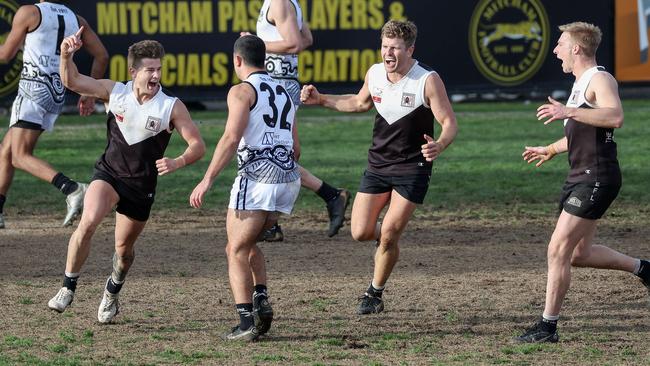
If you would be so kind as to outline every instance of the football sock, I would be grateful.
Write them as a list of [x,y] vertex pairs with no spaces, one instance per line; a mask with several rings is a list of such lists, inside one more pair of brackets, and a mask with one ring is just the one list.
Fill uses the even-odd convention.
[[78,188],[78,184],[70,179],[62,173],[58,172],[52,180],[52,184],[64,194],[68,195],[73,192]]
[[555,332],[557,328],[557,323],[560,315],[552,316],[543,315],[541,321],[542,328],[547,331],[551,333]]
[[380,298],[382,297],[383,291],[385,287],[386,286],[377,287],[375,286],[371,283],[367,291],[365,292],[370,296]]
[[79,277],[79,273],[73,273],[65,272],[64,277],[63,283],[63,287],[64,287],[74,292],[76,290],[77,282]]
[[267,296],[268,296],[267,291],[267,286],[262,284],[257,284],[259,285],[255,285],[254,290],[254,294],[263,294]]
[[121,289],[124,283],[124,281],[122,281],[118,283],[117,282],[113,280],[112,275],[107,282],[106,286],[106,290],[110,293],[113,294],[118,294]]
[[329,202],[331,200],[339,196],[340,191],[323,181],[321,186],[316,193],[318,196],[322,198],[325,202]]
[[6,196],[0,194],[0,214],[4,212],[3,211],[4,204],[6,201]]
[[240,319],[240,324],[239,326],[241,330],[246,330],[253,326],[254,322],[253,316],[252,312],[253,312],[253,303],[244,303],[242,304],[236,304],[236,309],[239,315]]
[[644,260],[640,260],[639,263],[638,268],[635,272],[634,274],[646,281],[650,281],[650,261]]

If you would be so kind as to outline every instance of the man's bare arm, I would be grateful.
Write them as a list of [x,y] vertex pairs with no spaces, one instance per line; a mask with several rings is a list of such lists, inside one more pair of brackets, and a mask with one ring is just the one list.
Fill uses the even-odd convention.
[[320,93],[314,85],[304,85],[301,94],[301,99],[304,104],[311,105],[321,105],[328,108],[343,112],[364,112],[370,110],[373,106],[371,96],[368,87],[368,74],[366,74],[365,80],[363,86],[357,94],[338,95],[324,94]]
[[105,79],[97,80],[86,75],[80,74],[73,60],[74,53],[82,47],[81,35],[85,28],[81,27],[78,32],[64,39],[60,47],[61,51],[61,60],[59,69],[62,81],[65,87],[79,94],[97,98],[108,101],[110,93],[115,83],[114,81]]
[[0,48],[0,62],[5,63],[9,61],[15,57],[18,51],[23,44],[27,33],[37,27],[40,22],[40,12],[36,6],[32,5],[26,5],[20,7],[16,12],[13,19],[11,29],[9,33]]
[[302,50],[301,45],[302,36],[298,24],[296,14],[296,10],[291,2],[287,0],[273,0],[269,8],[269,20],[274,22],[278,31],[282,37],[282,40],[265,42],[267,53],[288,54],[296,54]]

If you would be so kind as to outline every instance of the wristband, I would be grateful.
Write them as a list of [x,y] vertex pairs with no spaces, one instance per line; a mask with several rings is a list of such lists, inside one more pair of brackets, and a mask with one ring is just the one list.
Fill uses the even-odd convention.
[[555,148],[553,143],[546,147],[548,153],[552,156],[557,154],[557,150]]

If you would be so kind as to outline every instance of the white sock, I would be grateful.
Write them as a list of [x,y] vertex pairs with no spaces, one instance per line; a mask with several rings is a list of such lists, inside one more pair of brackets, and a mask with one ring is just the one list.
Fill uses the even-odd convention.
[[544,312],[542,316],[543,318],[543,319],[551,321],[558,321],[559,319],[559,315],[548,315],[545,313]]
[[640,259],[636,259],[635,270],[634,268],[633,274],[638,276],[641,266],[641,261]]
[[126,280],[118,281],[116,280],[114,275],[112,274],[111,273],[111,278],[114,284],[119,285],[124,283],[125,281]]

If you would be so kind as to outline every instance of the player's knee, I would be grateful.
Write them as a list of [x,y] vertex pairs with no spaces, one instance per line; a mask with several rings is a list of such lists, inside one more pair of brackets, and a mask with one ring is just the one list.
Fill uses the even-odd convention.
[[360,242],[363,241],[375,240],[376,238],[374,228],[370,229],[366,228],[361,228],[357,226],[352,226],[351,229],[351,234],[353,239]]
[[21,155],[14,153],[13,152],[10,156],[12,166],[13,166],[16,168],[22,169],[23,166],[22,163]]
[[249,250],[245,250],[244,246],[236,243],[229,242],[226,246],[225,250],[228,257],[244,256],[248,257],[248,256],[250,252]]
[[564,243],[559,241],[555,242],[552,241],[549,245],[547,252],[547,260],[550,262],[563,261],[570,258],[571,254],[567,249],[567,245]]
[[83,211],[78,227],[86,231],[94,232],[101,223],[104,217],[98,213],[94,212],[91,208]]

